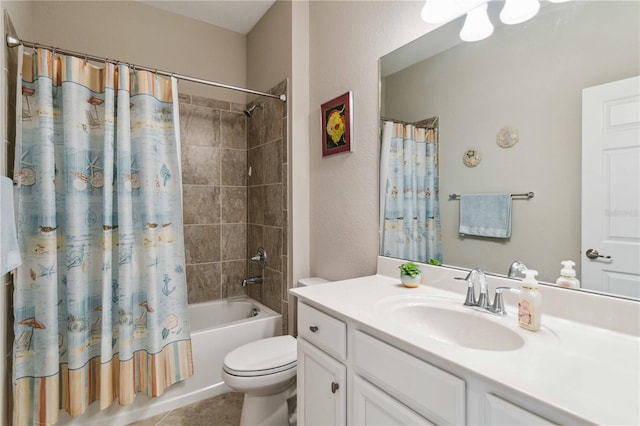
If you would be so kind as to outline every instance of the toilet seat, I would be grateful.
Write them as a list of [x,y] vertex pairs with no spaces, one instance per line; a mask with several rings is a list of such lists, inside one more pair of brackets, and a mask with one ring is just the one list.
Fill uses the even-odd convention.
[[230,375],[245,377],[250,377],[265,376],[295,369],[297,365],[297,346],[296,339],[288,335],[263,339],[246,344],[237,348],[226,355],[223,365],[223,370]]

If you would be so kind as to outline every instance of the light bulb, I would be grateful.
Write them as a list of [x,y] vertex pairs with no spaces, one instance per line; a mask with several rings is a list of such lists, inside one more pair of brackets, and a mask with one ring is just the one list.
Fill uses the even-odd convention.
[[460,33],[460,38],[464,41],[470,42],[484,39],[490,36],[493,32],[494,28],[487,14],[487,4],[485,2],[467,13],[463,27]]
[[503,8],[500,14],[500,18],[502,22],[509,25],[522,23],[530,19],[536,15],[540,8],[540,4],[538,0],[506,0]]
[[421,12],[421,16],[424,22],[435,24],[449,21],[458,16],[463,12],[460,7],[457,1],[451,0],[426,0]]

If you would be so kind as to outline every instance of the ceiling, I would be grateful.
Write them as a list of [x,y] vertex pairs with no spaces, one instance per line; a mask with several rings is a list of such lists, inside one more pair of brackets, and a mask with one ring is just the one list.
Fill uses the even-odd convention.
[[162,0],[140,1],[139,2],[174,13],[201,21],[243,34],[247,34],[270,8],[276,0],[211,0],[207,1],[173,0],[168,1]]

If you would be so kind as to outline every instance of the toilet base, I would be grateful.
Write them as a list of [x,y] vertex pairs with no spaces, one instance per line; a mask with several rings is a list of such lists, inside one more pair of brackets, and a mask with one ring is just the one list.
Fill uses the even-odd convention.
[[296,383],[295,382],[284,391],[273,395],[263,396],[255,396],[245,392],[240,421],[240,426],[289,426],[289,417],[287,400],[296,393]]

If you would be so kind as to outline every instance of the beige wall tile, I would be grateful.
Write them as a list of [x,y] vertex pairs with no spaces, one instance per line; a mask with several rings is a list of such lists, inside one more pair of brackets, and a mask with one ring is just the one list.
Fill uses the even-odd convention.
[[206,263],[195,265],[187,265],[186,269],[187,275],[188,299],[188,303],[196,303],[206,301],[219,299],[221,296],[221,286],[220,277],[221,263]]
[[221,248],[221,260],[225,261],[234,260],[246,260],[245,256],[247,239],[246,240],[247,232],[247,225],[243,223],[241,224],[223,224],[220,226],[221,242],[220,244]]
[[248,181],[247,151],[234,149],[221,149],[221,185],[246,186]]
[[180,112],[180,137],[183,145],[216,146],[220,146],[220,111],[214,110],[210,108],[187,104],[180,104],[179,110]]
[[265,201],[264,224],[269,226],[282,227],[282,185],[279,184],[265,185]]
[[204,185],[183,185],[183,198],[184,220],[184,224],[214,224],[221,222],[221,200],[220,187]]
[[264,160],[263,173],[263,181],[265,184],[282,183],[282,139],[277,139],[265,145],[264,144],[263,162]]
[[221,146],[227,148],[246,149],[247,145],[246,129],[247,127],[247,117],[242,113],[220,111],[221,125],[220,130]]
[[248,189],[248,223],[261,225],[264,224],[266,205],[266,186],[250,186]]
[[183,184],[216,185],[220,185],[220,152],[218,148],[204,146],[186,145],[182,145],[182,170]]
[[256,185],[260,185],[264,183],[264,147],[262,146],[249,149],[247,153],[247,161],[248,167],[251,167],[251,176],[248,176],[248,185],[251,186]]
[[220,261],[221,257],[220,250],[220,225],[185,225],[185,251],[186,261],[187,265]]
[[225,223],[241,223],[246,224],[247,220],[247,187],[221,187],[221,211],[222,213],[220,222]]
[[281,272],[282,239],[282,230],[281,228],[265,226],[263,232],[263,246],[269,257],[269,267]]
[[282,131],[283,103],[278,100],[271,100],[265,103],[265,116],[264,120],[265,124],[265,143],[282,137]]
[[247,275],[246,260],[242,260],[230,261],[221,263],[222,268],[221,271],[222,293],[222,298],[231,297],[246,294],[246,289],[242,287],[242,281]]

